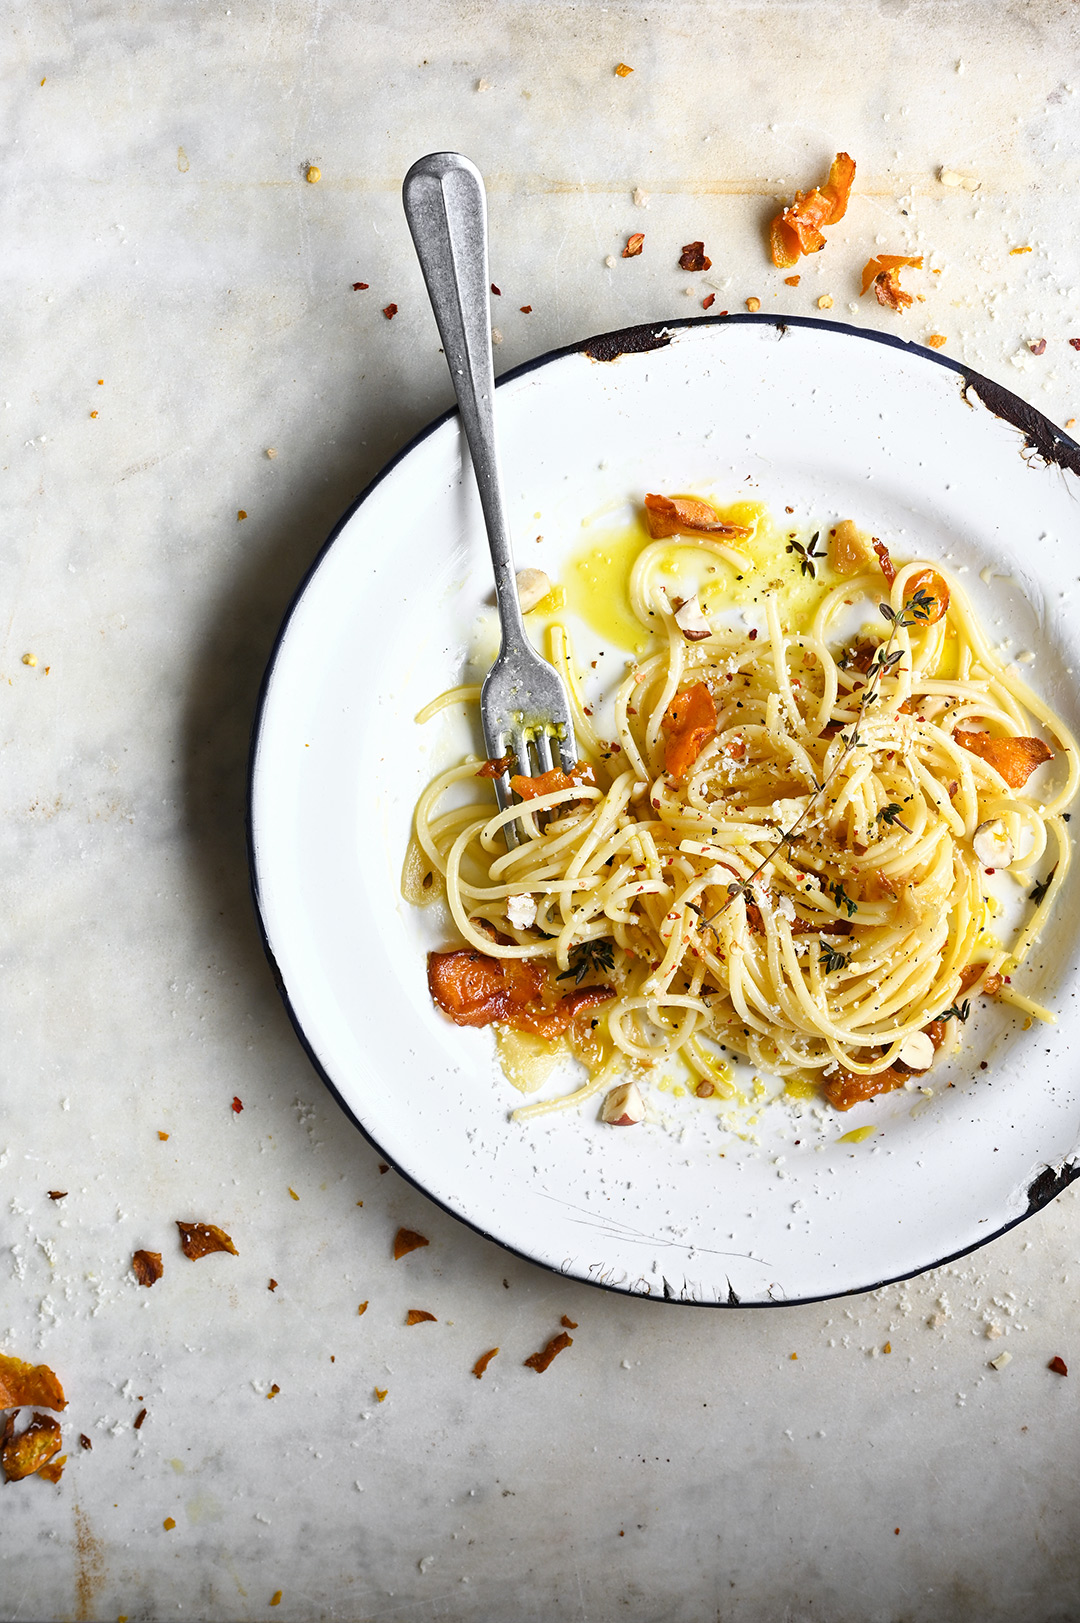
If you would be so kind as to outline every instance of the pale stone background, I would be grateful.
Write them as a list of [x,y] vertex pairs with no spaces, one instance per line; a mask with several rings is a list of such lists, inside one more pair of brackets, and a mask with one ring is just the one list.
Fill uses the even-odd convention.
[[[1054,1353],[1079,1366],[1080,1209],[1075,1191],[974,1258],[876,1296],[783,1311],[723,1313],[657,1306],[562,1283],[460,1228],[379,1162],[312,1073],[273,989],[249,906],[243,828],[247,732],[271,640],[300,578],[340,512],[390,455],[451,399],[399,204],[403,171],[427,149],[462,148],[488,175],[502,367],[610,327],[762,299],[762,309],[811,314],[827,292],[840,319],[892,329],[898,319],[856,297],[867,249],[923,252],[942,275],[909,279],[928,299],[901,319],[1064,422],[1080,409],[1078,228],[1080,13],[1051,0],[799,0],[338,4],[10,0],[3,29],[2,346],[3,874],[0,1348],[52,1363],[66,1383],[68,1468],[59,1488],[32,1480],[0,1489],[0,1618],[642,1621],[737,1623],[1059,1623],[1080,1618],[1080,1512],[1076,1490],[1078,1381],[1046,1371]],[[857,197],[795,291],[767,264],[762,233],[777,196],[816,180],[838,146],[858,158]],[[209,1216],[232,1232],[241,1253],[189,1267],[170,1236],[174,1216]],[[540,1381],[520,1364],[569,1313],[576,1343]],[[126,1270],[137,1245],[165,1252],[166,1278],[144,1292]],[[702,236],[715,262],[708,284],[676,269],[680,244]],[[401,1222],[429,1234],[430,1248],[394,1266],[389,1241]],[[604,267],[635,228],[648,233],[642,258]],[[420,1302],[441,1322],[405,1331],[403,1310]],[[478,1351],[504,1348],[482,1383],[468,1373]],[[940,183],[943,167],[978,182],[977,191]]]

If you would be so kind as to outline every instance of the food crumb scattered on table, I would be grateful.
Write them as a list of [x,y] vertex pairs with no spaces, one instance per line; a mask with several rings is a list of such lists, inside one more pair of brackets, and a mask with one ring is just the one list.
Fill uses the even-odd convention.
[[415,1250],[429,1245],[430,1241],[424,1235],[406,1228],[399,1228],[394,1238],[393,1247],[394,1260],[399,1260],[406,1255]]

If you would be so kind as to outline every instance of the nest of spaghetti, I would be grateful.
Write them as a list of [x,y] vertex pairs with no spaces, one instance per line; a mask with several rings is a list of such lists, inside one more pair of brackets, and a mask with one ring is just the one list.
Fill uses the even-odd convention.
[[[411,900],[444,894],[464,948],[430,957],[429,974],[434,1001],[459,1023],[529,1027],[553,1018],[589,1068],[590,1081],[554,1106],[574,1105],[613,1082],[681,1058],[691,1092],[728,1098],[739,1095],[730,1061],[738,1059],[842,1110],[897,1087],[917,1085],[941,1054],[955,1053],[981,993],[1052,1019],[1012,983],[1064,880],[1071,856],[1063,813],[1078,785],[1078,752],[1069,730],[992,650],[956,578],[923,560],[895,569],[884,548],[854,545],[851,526],[839,526],[830,543],[834,569],[846,571],[802,626],[785,623],[777,594],[762,593],[764,625],[753,628],[669,599],[643,554],[631,594],[642,624],[661,629],[654,654],[630,666],[614,697],[615,739],[600,739],[585,708],[565,633],[554,627],[552,656],[576,698],[581,770],[516,781],[520,803],[493,815],[482,778],[479,803],[448,805],[479,772],[475,760],[448,771],[432,784],[417,807]],[[984,874],[990,866],[1035,889],[1008,947],[987,936]],[[468,1010],[452,986],[464,953],[474,976]],[[512,818],[522,841],[507,850],[503,828]],[[568,1001],[567,988],[592,993],[583,1006]],[[861,630],[850,633],[853,607],[865,609]],[[553,1108],[527,1105],[518,1117]]]

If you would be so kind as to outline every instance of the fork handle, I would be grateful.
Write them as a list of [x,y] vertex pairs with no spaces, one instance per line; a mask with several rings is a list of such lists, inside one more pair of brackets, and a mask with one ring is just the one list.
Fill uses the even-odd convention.
[[493,403],[494,380],[490,320],[486,201],[482,175],[467,158],[451,151],[429,154],[412,165],[403,182],[403,205],[438,326],[474,468],[490,546],[504,647],[527,641],[518,600],[512,551],[502,494],[495,437]]

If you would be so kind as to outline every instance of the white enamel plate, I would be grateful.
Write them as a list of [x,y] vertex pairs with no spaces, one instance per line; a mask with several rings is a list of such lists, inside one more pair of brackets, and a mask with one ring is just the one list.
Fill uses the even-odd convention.
[[[330,539],[290,610],[265,679],[252,762],[250,832],[254,888],[268,950],[302,1043],[346,1109],[388,1160],[449,1211],[516,1252],[573,1277],[640,1295],[712,1304],[760,1304],[833,1297],[914,1273],[978,1246],[1044,1203],[1071,1179],[1080,1132],[1080,1081],[1072,1050],[1078,1034],[1076,892],[1071,879],[1043,936],[1018,974],[1018,988],[1058,1012],[1050,1027],[983,1000],[954,1062],[933,1070],[931,1095],[900,1091],[843,1114],[777,1103],[745,1114],[739,1133],[694,1099],[652,1089],[653,1120],[631,1130],[604,1128],[594,1105],[516,1125],[509,1112],[522,1101],[496,1066],[491,1032],[456,1028],[430,1004],[425,951],[453,940],[437,910],[415,911],[399,897],[400,872],[417,794],[436,771],[478,743],[460,706],[419,727],[413,717],[432,697],[462,681],[489,637],[490,570],[476,492],[455,413],[432,426],[362,496]],[[502,380],[496,397],[502,461],[519,566],[540,565],[555,580],[592,525],[627,511],[648,490],[710,493],[723,502],[746,496],[825,524],[847,516],[887,540],[897,557],[949,558],[994,641],[1036,656],[1023,673],[1074,729],[1079,729],[1080,617],[1077,610],[1080,449],[1017,397],[919,348],[829,323],[744,317],[631,330],[546,358]],[[597,633],[570,623],[580,660],[602,663]],[[841,1137],[870,1123],[876,1132],[859,1143]],[[626,655],[610,652],[613,678]]]

